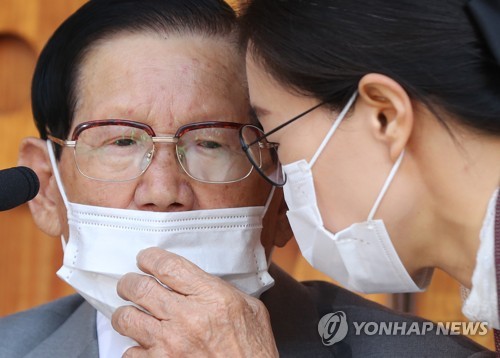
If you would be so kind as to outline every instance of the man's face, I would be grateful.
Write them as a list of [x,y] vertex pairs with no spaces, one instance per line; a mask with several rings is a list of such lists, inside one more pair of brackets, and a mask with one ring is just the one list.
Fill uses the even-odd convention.
[[[198,36],[164,37],[150,34],[126,34],[116,36],[101,43],[87,54],[79,72],[76,95],[77,103],[71,132],[81,122],[106,119],[126,119],[149,124],[158,135],[174,134],[180,126],[190,123],[205,121],[223,121],[244,123],[248,122],[248,107],[244,77],[244,60],[234,53],[224,39],[202,38]],[[153,160],[147,171],[137,179],[119,183],[107,183],[86,178],[77,170],[72,148],[63,148],[59,169],[68,199],[72,202],[100,206],[128,209],[158,211],[182,211],[219,208],[263,205],[271,188],[254,172],[245,180],[230,184],[208,184],[199,182],[191,178],[181,169],[175,154],[175,144],[157,144]],[[59,211],[63,234],[67,234],[67,228],[64,204],[60,200]]]

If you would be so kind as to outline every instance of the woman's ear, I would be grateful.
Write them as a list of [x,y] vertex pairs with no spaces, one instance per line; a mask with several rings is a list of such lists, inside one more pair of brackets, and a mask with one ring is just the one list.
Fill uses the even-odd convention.
[[36,197],[28,202],[29,207],[36,224],[42,231],[51,236],[60,236],[62,232],[62,222],[59,214],[60,210],[60,205],[64,205],[57,187],[53,174],[48,152],[46,141],[33,137],[29,137],[22,140],[19,151],[18,165],[27,166],[34,170],[38,177],[40,182],[40,188]]
[[364,76],[360,81],[358,86],[359,96],[362,102],[367,106],[374,134],[376,138],[385,142],[388,146],[391,160],[395,161],[406,146],[413,128],[414,114],[412,103],[407,93],[399,83],[384,75],[372,73]]

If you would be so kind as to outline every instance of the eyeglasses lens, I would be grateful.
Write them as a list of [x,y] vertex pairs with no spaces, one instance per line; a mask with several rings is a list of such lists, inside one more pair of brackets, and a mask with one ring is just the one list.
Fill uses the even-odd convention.
[[144,130],[128,126],[116,125],[101,126],[91,127],[81,132],[78,138],[77,144],[75,148],[75,157],[78,168],[83,175],[95,179],[107,181],[121,181],[133,179],[139,176],[148,166],[151,159],[153,148],[153,143],[151,138]]
[[200,181],[212,183],[233,182],[240,180],[248,176],[252,170],[252,166],[242,149],[239,141],[238,132],[239,128],[212,127],[189,130],[181,136],[177,145],[177,153],[179,161],[184,170],[192,177]]

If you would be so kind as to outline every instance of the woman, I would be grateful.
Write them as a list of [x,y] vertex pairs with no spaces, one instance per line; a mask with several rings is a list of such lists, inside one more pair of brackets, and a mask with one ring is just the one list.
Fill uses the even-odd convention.
[[[311,264],[350,288],[364,292],[411,292],[425,289],[434,268],[443,269],[470,291],[462,311],[470,320],[487,321],[490,327],[499,328],[494,249],[494,221],[496,204],[498,232],[498,191],[500,180],[500,44],[497,39],[500,32],[500,1],[418,1],[287,1],[253,0],[242,14],[242,43],[247,49],[247,72],[251,103],[265,133],[258,142],[247,137],[248,126],[240,132],[243,146],[257,170],[272,183],[284,186],[289,219],[302,252]],[[275,157],[279,145],[279,161],[264,165],[260,162],[263,154]]]

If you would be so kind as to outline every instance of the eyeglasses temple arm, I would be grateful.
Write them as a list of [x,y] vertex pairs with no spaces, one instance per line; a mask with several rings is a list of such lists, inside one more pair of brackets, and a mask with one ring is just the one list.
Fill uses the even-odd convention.
[[64,140],[51,136],[53,135],[48,135],[48,138],[53,142],[64,147],[75,147],[76,145],[76,141],[68,140]]
[[315,106],[296,116],[282,124],[273,129],[267,133],[258,138],[247,146],[248,147],[249,147],[271,135],[289,124],[302,117],[310,112],[326,103],[327,102],[321,102]]

